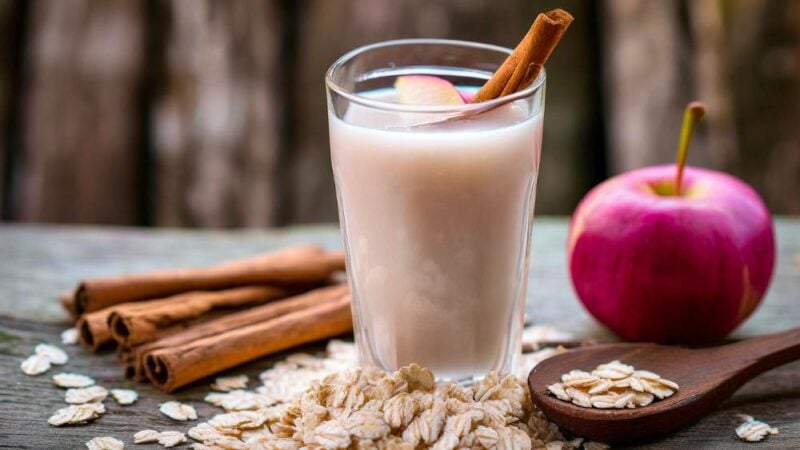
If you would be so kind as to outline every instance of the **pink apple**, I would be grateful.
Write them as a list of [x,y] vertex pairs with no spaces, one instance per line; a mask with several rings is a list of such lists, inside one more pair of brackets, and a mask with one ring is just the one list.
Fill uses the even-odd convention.
[[454,85],[448,81],[439,77],[423,75],[398,76],[395,85],[399,103],[415,105],[460,105],[466,103],[462,95]]
[[767,208],[756,192],[741,180],[723,173],[697,168],[686,167],[680,195],[674,195],[676,165],[664,165],[631,171],[612,178],[595,187],[581,202],[573,215],[568,243],[569,268],[576,293],[591,314],[624,339],[665,343],[705,343],[723,339],[753,312],[766,292],[773,270],[775,255],[773,224]]

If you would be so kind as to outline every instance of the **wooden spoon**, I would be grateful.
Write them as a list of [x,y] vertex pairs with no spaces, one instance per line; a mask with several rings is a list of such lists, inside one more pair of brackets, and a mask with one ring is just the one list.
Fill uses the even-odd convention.
[[[602,344],[577,349],[542,361],[530,373],[528,381],[534,402],[555,424],[582,437],[605,442],[616,442],[637,440],[665,434],[694,422],[714,409],[746,382],[767,370],[800,359],[800,328],[795,328],[784,332],[717,347],[693,349],[652,344]],[[642,370],[649,370],[679,384],[680,388],[674,395],[663,400],[658,400],[647,406],[633,409],[607,409],[585,408],[558,399],[547,393],[547,386],[560,381],[560,376],[574,369],[590,371],[599,365],[614,360],[618,360]]]

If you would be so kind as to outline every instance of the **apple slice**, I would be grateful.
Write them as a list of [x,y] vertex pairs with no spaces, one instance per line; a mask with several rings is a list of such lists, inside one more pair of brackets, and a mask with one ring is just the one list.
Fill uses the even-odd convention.
[[417,105],[460,105],[465,103],[464,99],[454,85],[448,81],[439,77],[423,75],[398,76],[394,85],[397,92],[398,102],[402,104]]

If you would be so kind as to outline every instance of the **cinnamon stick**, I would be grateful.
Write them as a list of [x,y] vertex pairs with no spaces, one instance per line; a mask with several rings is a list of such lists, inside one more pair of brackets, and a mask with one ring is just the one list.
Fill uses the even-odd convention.
[[228,316],[198,327],[189,328],[185,332],[151,343],[161,347],[146,352],[144,356],[144,368],[148,379],[156,386],[168,392],[207,376],[257,358],[303,344],[339,335],[353,330],[348,295],[345,287],[337,286],[315,290],[306,294],[268,304]]
[[150,299],[196,290],[216,290],[246,285],[283,285],[317,283],[325,280],[338,271],[344,270],[344,256],[342,252],[327,252],[317,245],[293,248],[267,253],[246,259],[221,264],[204,268],[180,269],[85,280],[81,282],[75,294],[75,309],[80,314],[96,311],[120,303]]
[[83,347],[90,351],[97,352],[114,344],[108,324],[108,319],[111,312],[110,308],[105,309],[82,315],[77,321],[76,326],[78,330],[79,342]]
[[196,291],[143,302],[131,302],[114,306],[108,319],[111,336],[122,347],[142,344],[157,339],[159,332],[178,324],[195,319],[214,310],[226,309],[258,304],[285,297],[293,292],[289,289],[269,286],[247,286],[217,291]]
[[472,102],[477,103],[507,95],[525,88],[534,81],[552,52],[573,20],[572,16],[567,12],[561,9],[555,9],[546,13],[539,14],[526,35],[493,75],[475,95]]

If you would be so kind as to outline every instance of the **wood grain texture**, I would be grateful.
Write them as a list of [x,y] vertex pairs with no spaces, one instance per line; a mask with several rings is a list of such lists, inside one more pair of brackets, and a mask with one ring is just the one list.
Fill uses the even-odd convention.
[[474,40],[513,48],[525,34],[538,13],[561,6],[577,18],[546,65],[552,78],[547,87],[547,107],[537,211],[561,213],[575,206],[585,191],[599,180],[604,170],[599,105],[594,97],[596,77],[588,80],[583,75],[595,69],[593,8],[585,2],[573,1],[478,0],[466,2],[457,0],[436,1],[414,0],[399,2],[388,0],[311,0],[297,4],[298,26],[293,94],[295,109],[292,123],[294,152],[288,157],[289,181],[285,187],[287,195],[285,217],[287,223],[304,223],[336,220],[335,194],[330,164],[324,79],[324,73],[333,61],[346,52],[363,45],[389,39],[410,38],[444,38]]
[[[159,414],[156,406],[168,398],[150,386],[132,384],[124,380],[115,354],[92,355],[77,347],[67,348],[72,360],[64,369],[90,375],[107,387],[133,386],[143,398],[133,407],[120,407],[109,401],[109,413],[92,425],[55,429],[46,425],[46,418],[63,405],[63,392],[53,387],[47,377],[25,377],[19,370],[19,364],[38,342],[58,343],[58,333],[66,327],[65,318],[57,303],[57,295],[85,277],[181,266],[200,266],[286,246],[316,243],[333,249],[341,246],[338,231],[333,227],[298,227],[282,230],[255,232],[189,231],[83,227],[0,226],[0,256],[14,264],[0,264],[0,328],[0,373],[8,374],[0,379],[0,448],[77,448],[94,436],[112,435],[130,444],[132,433],[146,428],[187,430],[192,424],[177,424]],[[738,413],[751,414],[778,427],[782,433],[758,444],[758,448],[791,448],[800,438],[800,366],[796,363],[767,372],[747,384],[717,410],[700,422],[668,437],[636,445],[629,448],[667,449],[686,448],[752,449],[752,445],[737,441],[734,432]],[[552,323],[581,336],[612,340],[607,331],[591,319],[576,300],[567,277],[565,252],[566,226],[565,219],[539,218],[535,219],[527,311],[536,323]],[[800,220],[777,219],[778,263],[773,283],[760,309],[733,335],[738,338],[758,336],[797,325],[800,278]],[[207,390],[207,381],[201,381],[173,397],[195,404],[201,418],[208,418],[219,410],[201,401]],[[230,371],[255,375],[270,364],[269,358]]]
[[23,157],[18,218],[27,221],[43,221],[124,224],[138,223],[138,206],[139,147],[142,134],[138,103],[143,67],[143,2],[87,0],[67,0],[55,2],[36,2],[32,6],[27,59],[28,77],[24,101]]
[[278,85],[281,72],[280,48],[282,27],[278,2],[191,0],[173,0],[158,3],[160,13],[169,18],[164,39],[163,72],[151,112],[154,150],[154,221],[157,225],[217,227],[230,226],[266,226],[274,223],[276,202],[276,163],[280,151],[282,98]]

